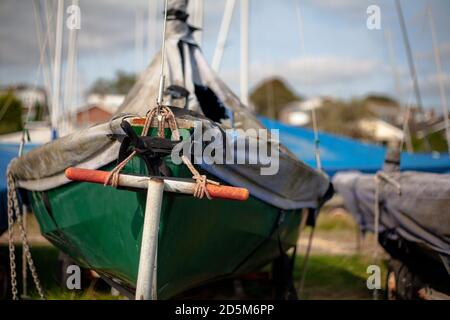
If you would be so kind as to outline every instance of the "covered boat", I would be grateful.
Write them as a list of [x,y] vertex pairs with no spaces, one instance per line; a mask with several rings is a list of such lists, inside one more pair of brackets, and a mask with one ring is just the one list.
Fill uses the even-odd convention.
[[[21,192],[22,200],[30,202],[39,222],[42,234],[51,242],[81,265],[95,270],[114,286],[131,295],[135,292],[143,260],[157,261],[157,274],[152,281],[152,297],[163,299],[172,298],[190,288],[227,277],[232,277],[255,270],[275,260],[296,245],[300,226],[309,212],[312,219],[320,207],[333,193],[330,181],[326,175],[301,162],[271,135],[264,137],[254,134],[265,127],[255,117],[211,70],[192,36],[193,29],[186,23],[187,0],[172,0],[168,2],[166,44],[163,55],[158,55],[142,74],[111,121],[61,138],[29,152],[11,163],[9,173]],[[150,200],[152,193],[140,188],[141,182],[160,181],[154,177],[162,177],[164,186],[159,219],[155,219],[157,233],[151,243],[142,239],[148,210],[153,210]],[[199,127],[212,131],[217,150],[224,150],[228,161],[222,164],[210,160],[217,157],[217,152],[205,157],[206,146],[195,139],[195,132]],[[257,143],[259,150],[268,149],[270,155],[277,155],[276,171],[270,172],[271,163],[260,159],[245,147]],[[164,88],[164,105],[156,105],[161,64],[166,71],[167,82]],[[246,200],[245,193],[239,188],[237,197],[221,194],[224,185],[247,189],[251,196],[245,201],[239,202],[228,199]],[[179,192],[196,193],[203,188],[213,197],[223,198],[214,200],[200,199]],[[149,245],[157,246],[157,258],[142,256],[143,248]],[[173,152],[175,145],[183,147],[184,161],[174,161]],[[195,156],[185,154],[199,145],[204,161],[196,161]],[[110,172],[115,168],[117,188],[87,182],[112,183]],[[241,149],[245,151],[244,158],[239,156]],[[186,191],[193,184],[192,192]]]
[[338,193],[343,196],[345,205],[359,223],[362,232],[376,232],[378,236],[378,241],[391,257],[390,267],[387,285],[389,298],[406,298],[404,299],[443,297],[450,298],[450,174],[438,174],[409,171],[401,172],[397,169],[391,170],[396,166],[390,155],[384,170],[372,175],[355,172],[339,173],[334,176],[333,183]]

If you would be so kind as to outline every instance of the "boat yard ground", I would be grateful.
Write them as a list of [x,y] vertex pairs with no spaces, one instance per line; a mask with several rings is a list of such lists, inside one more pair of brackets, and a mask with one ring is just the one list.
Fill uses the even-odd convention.
[[[364,238],[358,236],[357,226],[352,217],[343,209],[332,209],[325,207],[319,216],[312,247],[304,289],[301,299],[372,299],[372,292],[367,289],[366,280],[369,275],[366,271],[368,266],[375,264],[381,267],[383,288],[386,272],[387,258],[378,246],[378,256],[374,257],[374,240],[371,233]],[[59,252],[39,234],[38,226],[33,216],[29,215],[28,223],[29,229],[29,238],[32,245],[32,251],[36,266],[48,298],[53,299],[121,299],[121,296],[113,295],[107,286],[100,280],[86,282],[82,291],[69,291],[58,282],[61,268],[58,264]],[[185,298],[216,299],[247,299],[251,298],[264,299],[271,298],[271,288],[268,281],[243,280],[239,282],[226,281],[191,292]],[[295,284],[298,288],[307,245],[309,229],[308,227],[299,239],[298,253],[295,266],[294,275]],[[7,239],[7,232],[0,237],[0,254],[4,256],[8,254]],[[21,288],[21,252],[19,242],[17,242],[17,257],[19,288]],[[28,288],[34,290],[30,275],[28,275]]]

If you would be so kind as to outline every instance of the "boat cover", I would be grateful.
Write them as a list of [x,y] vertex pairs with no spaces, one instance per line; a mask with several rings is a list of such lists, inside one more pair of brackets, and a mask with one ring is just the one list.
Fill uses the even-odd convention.
[[[427,248],[444,255],[450,258],[450,174],[441,174],[410,172],[383,172],[390,178],[400,184],[400,188],[382,178],[379,183],[379,195],[378,199],[380,216],[380,226],[379,233],[383,232],[393,240],[401,238]],[[338,193],[344,197],[345,205],[358,222],[363,232],[368,231],[374,231],[375,190],[376,186],[375,176],[356,172],[337,173],[333,179],[333,183]]]
[[[74,166],[92,169],[96,169],[117,160],[120,144],[108,135],[123,133],[120,124],[123,119],[132,115],[145,116],[148,110],[155,107],[158,92],[161,58],[159,53],[140,77],[123,102],[113,120],[108,123],[101,124],[88,129],[78,131],[34,150],[13,162],[11,168],[21,187],[31,190],[47,190],[69,182],[64,175],[64,170],[68,167]],[[166,76],[166,89],[164,99],[165,103],[196,113],[201,117],[205,116],[212,120],[202,122],[208,127],[219,126],[223,128],[231,127],[244,130],[264,128],[255,115],[250,112],[217,76],[208,65],[199,47],[192,37],[193,29],[183,20],[186,10],[187,0],[169,0],[169,19],[167,25],[165,72]],[[332,192],[331,183],[326,175],[306,165],[282,145],[276,146],[279,150],[280,157],[278,174],[262,176],[259,171],[264,164],[233,164],[215,165],[199,164],[202,168],[218,177],[229,184],[248,188],[252,195],[281,209],[318,208]],[[176,91],[178,87],[188,91],[187,99],[176,99],[169,89]],[[271,149],[276,145],[270,142]]]
[[[373,144],[361,142],[350,138],[323,132],[319,132],[321,160],[322,168],[328,175],[332,176],[338,172],[347,171],[358,171],[366,173],[375,173],[382,169],[384,160],[387,150],[385,147]],[[293,152],[296,156],[307,164],[314,167],[316,166],[316,160],[314,154],[314,134],[312,130],[308,128],[301,128],[288,125],[269,119],[260,117],[261,121],[266,127],[279,129],[280,133],[280,141]],[[401,156],[401,171],[414,171],[438,173],[450,173],[450,158],[448,154],[412,153],[403,152]]]

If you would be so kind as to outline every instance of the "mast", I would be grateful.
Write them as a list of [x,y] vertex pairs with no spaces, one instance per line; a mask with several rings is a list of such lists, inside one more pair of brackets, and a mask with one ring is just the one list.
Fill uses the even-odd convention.
[[227,0],[225,7],[224,13],[221,24],[218,38],[213,58],[212,63],[212,68],[215,72],[219,72],[224,51],[226,42],[227,39],[235,5],[236,0]]
[[[42,33],[43,33],[42,26],[42,21],[41,16],[42,18],[40,2],[35,0],[33,2],[33,8],[35,20],[36,30],[36,35],[40,50],[42,51],[40,53],[42,61],[42,68],[44,84],[46,91],[46,98],[48,101],[48,96],[51,92],[51,82],[52,84],[51,75],[51,71],[49,67],[50,63],[46,60],[48,59],[47,54],[47,47],[50,39],[48,27],[46,28],[46,32],[43,38]],[[46,103],[50,104],[50,100]]]
[[165,78],[165,69],[166,51],[165,53],[166,47],[166,36],[168,9],[168,0],[165,0],[164,11],[164,16],[163,31],[162,36],[161,55],[160,78],[159,83],[159,87],[157,101],[158,113],[158,117],[160,116],[159,109],[162,105],[164,96]]
[[55,51],[54,58],[53,79],[52,106],[52,114],[51,118],[52,132],[52,138],[55,139],[58,135],[58,128],[60,100],[60,87],[61,65],[62,46],[63,28],[64,1],[65,0],[59,0],[57,4],[57,15],[56,32]]
[[438,80],[441,104],[444,120],[446,138],[447,142],[448,152],[450,155],[450,131],[449,116],[447,99],[445,91],[444,81],[444,75],[442,69],[440,50],[437,39],[434,17],[433,15],[431,5],[428,8],[428,15],[430,27],[432,38],[433,49],[436,68]]
[[55,16],[54,11],[56,11],[56,7],[53,5],[56,3],[49,3],[50,0],[45,0],[44,3],[45,22],[44,25],[46,24],[46,34],[48,35],[48,39],[47,43],[49,54],[49,58],[50,64],[49,62],[50,73],[53,74],[54,72],[53,68],[54,52],[55,44],[54,46],[55,38],[54,40],[55,34],[54,24]]
[[192,10],[193,14],[193,20],[194,26],[200,29],[199,31],[194,34],[194,37],[197,43],[201,46],[202,46],[203,32],[201,29],[203,29],[204,19],[204,7],[203,0],[193,0],[193,6]]
[[143,67],[144,61],[143,63],[144,56],[143,58],[144,42],[144,30],[143,13],[138,9],[136,10],[135,23],[135,43],[136,65],[136,73],[137,75],[141,73]]
[[[72,28],[69,32],[68,50],[67,59],[67,66],[65,84],[63,105],[64,115],[63,123],[64,125],[64,134],[69,133],[69,124],[71,117],[70,117],[72,110],[74,106],[74,93],[75,73],[77,49],[77,33],[78,33],[76,28]],[[78,5],[78,0],[72,0],[72,5]]]
[[156,34],[157,22],[156,24],[157,18],[158,2],[154,0],[148,0],[148,11],[147,30],[148,34],[147,39],[147,51],[148,57],[152,56],[155,51],[156,47]]
[[241,100],[244,105],[248,107],[249,105],[249,90],[248,86],[249,78],[249,23],[249,0],[241,0],[241,35],[240,50],[241,48],[240,57],[241,58],[240,65],[240,90]]
[[385,37],[387,45],[389,58],[391,66],[392,72],[394,78],[394,82],[396,94],[399,98],[401,95],[401,90],[400,79],[396,61],[395,56],[395,54],[393,44],[393,39],[391,30],[387,29],[385,31]]
[[[400,102],[400,97],[402,96],[401,91],[400,79],[396,61],[395,56],[392,33],[389,29],[386,29],[385,34],[385,39],[387,43],[388,53],[394,79],[395,89],[397,97]],[[413,149],[408,120],[404,125],[404,131],[406,146],[408,153],[412,153]],[[409,106],[403,106],[403,113],[404,118],[409,117]]]
[[413,83],[414,90],[416,98],[417,107],[422,111],[423,106],[422,99],[419,86],[416,70],[414,62],[411,48],[403,13],[400,0],[396,0],[396,6],[398,14],[404,42],[408,59],[410,73]]

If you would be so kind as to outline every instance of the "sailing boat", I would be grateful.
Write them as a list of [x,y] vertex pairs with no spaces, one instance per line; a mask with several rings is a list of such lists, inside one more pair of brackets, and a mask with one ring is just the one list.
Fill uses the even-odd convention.
[[[450,221],[449,217],[450,207],[450,174],[436,174],[413,171],[400,172],[400,152],[395,150],[387,153],[384,169],[375,175],[369,175],[355,172],[339,173],[334,176],[333,183],[339,193],[343,196],[346,207],[352,213],[359,224],[362,232],[370,231],[374,232],[379,242],[392,258],[390,262],[387,283],[388,297],[394,299],[398,298],[407,299],[423,298],[428,299],[450,299]],[[417,105],[421,107],[421,97],[413,59],[400,2],[396,3],[408,57],[409,66],[417,100]],[[439,53],[437,47],[434,22],[430,20],[437,70],[441,74]],[[442,83],[440,85],[444,119],[449,118]],[[444,155],[443,165],[449,165],[448,155]],[[446,119],[446,136],[449,133]],[[408,120],[406,116],[404,129]]]
[[355,172],[344,172],[336,174],[333,179],[333,184],[338,192],[344,199],[345,206],[355,218],[363,233],[369,231],[375,233],[379,243],[391,257],[388,285],[389,297],[394,298],[413,299],[421,297],[430,298],[430,290],[434,290],[434,296],[438,291],[440,296],[446,295],[450,298],[450,226],[449,212],[450,204],[450,174],[439,174],[408,171],[403,172],[387,169],[392,163],[392,158],[387,156],[388,164],[384,170],[372,175]]
[[[272,262],[296,245],[300,226],[310,212],[313,216],[334,191],[326,175],[302,163],[287,149],[270,136],[262,137],[250,133],[264,128],[231,91],[211,70],[192,36],[193,30],[187,23],[186,0],[171,0],[166,3],[165,34],[162,51],[142,74],[111,121],[58,139],[13,160],[10,166],[11,188],[21,188],[21,199],[29,201],[46,238],[82,266],[95,270],[112,285],[131,297],[167,299],[175,297],[188,289],[216,280],[248,273]],[[183,154],[181,162],[176,163],[170,154],[182,139],[185,153],[199,146],[201,151],[207,150],[201,143],[190,143],[198,126],[219,133],[232,129],[221,146],[225,154],[231,154],[231,162],[220,164],[208,161],[196,163],[194,158]],[[245,151],[243,164],[237,160],[239,152],[236,141],[245,141],[244,146],[257,143],[260,150],[266,148],[272,154],[278,154],[278,172],[270,175],[260,175],[267,163],[251,160],[258,157],[255,152]],[[160,67],[168,77],[165,85]],[[165,104],[154,104],[155,100],[164,100]],[[217,199],[197,199],[204,195]],[[102,184],[114,184],[116,188]]]

